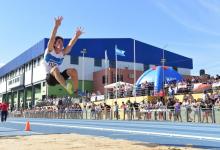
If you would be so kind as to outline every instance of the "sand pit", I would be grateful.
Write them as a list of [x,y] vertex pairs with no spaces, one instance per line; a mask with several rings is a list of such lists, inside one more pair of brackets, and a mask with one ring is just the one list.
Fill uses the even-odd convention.
[[152,144],[134,142],[122,140],[114,140],[109,138],[101,137],[96,137],[74,134],[55,134],[51,135],[40,135],[24,136],[4,137],[0,137],[0,150],[132,150],[136,149],[141,150],[195,150],[195,149],[188,147],[181,148],[177,147],[170,147],[160,146]]

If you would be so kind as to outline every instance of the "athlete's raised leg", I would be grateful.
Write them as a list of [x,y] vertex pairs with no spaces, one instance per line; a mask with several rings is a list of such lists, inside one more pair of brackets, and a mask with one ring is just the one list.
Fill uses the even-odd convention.
[[56,67],[54,68],[53,68],[51,73],[59,83],[59,84],[65,88],[69,94],[72,94],[73,93],[72,89],[72,85],[70,84],[66,84],[66,82],[64,78],[61,74],[58,68]]
[[77,92],[78,88],[78,75],[77,70],[73,68],[69,68],[68,70],[67,68],[67,73],[70,78],[71,78],[73,86],[74,92]]

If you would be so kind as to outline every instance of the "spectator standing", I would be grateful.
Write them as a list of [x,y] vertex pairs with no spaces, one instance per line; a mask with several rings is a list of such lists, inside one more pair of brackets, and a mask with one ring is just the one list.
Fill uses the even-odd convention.
[[118,121],[119,117],[119,104],[118,106],[117,101],[114,102],[114,108],[113,106],[114,112],[114,119],[115,117]]
[[175,105],[174,104],[175,114],[175,122],[177,120],[182,122],[181,111],[179,100],[177,98]]
[[7,102],[3,102],[0,107],[1,109],[1,122],[6,122],[8,113],[8,108],[9,106]]
[[175,103],[173,99],[173,98],[170,97],[168,100],[167,104],[167,108],[169,112],[169,120],[172,120],[172,116],[174,115],[174,107]]
[[135,100],[133,104],[135,112],[135,117],[139,119],[138,120],[141,118],[140,115],[139,102],[138,104]]
[[198,119],[198,123],[200,121],[199,118],[199,103],[195,101],[197,100],[195,99],[194,99],[191,104],[192,108],[191,106],[193,112],[194,118],[193,117],[193,122],[195,122],[195,121],[196,115]]

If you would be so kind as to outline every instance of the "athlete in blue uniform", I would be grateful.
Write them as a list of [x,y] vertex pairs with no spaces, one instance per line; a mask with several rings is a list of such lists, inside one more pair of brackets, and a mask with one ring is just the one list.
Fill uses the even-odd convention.
[[[64,49],[63,44],[63,38],[59,36],[56,36],[57,31],[63,19],[63,17],[59,17],[55,18],[55,25],[53,29],[51,37],[48,43],[47,49],[45,50],[44,57],[44,62],[47,73],[46,82],[47,80],[48,85],[52,85],[53,86],[57,84],[59,84],[65,88],[69,94],[73,94],[73,90],[75,94],[79,94],[77,93],[78,87],[78,77],[76,69],[70,68],[68,68],[61,73],[60,71],[60,67],[63,61],[65,55],[69,53],[71,50],[73,46],[83,32],[82,33],[82,28],[77,28],[76,33],[69,43]],[[67,83],[66,81],[70,76],[71,79],[73,84],[73,88],[72,90],[72,85],[71,83]]]

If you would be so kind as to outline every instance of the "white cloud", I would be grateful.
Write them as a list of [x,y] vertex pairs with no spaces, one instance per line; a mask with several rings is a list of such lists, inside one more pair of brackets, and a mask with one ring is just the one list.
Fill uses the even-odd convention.
[[197,1],[201,4],[200,5],[212,12],[214,12],[218,14],[220,13],[220,9],[218,8],[220,8],[220,4],[219,0],[218,1],[214,0],[211,1],[207,0],[199,0]]
[[[208,12],[207,10],[215,9],[215,12],[220,11],[214,4],[206,3],[210,5],[206,5],[203,1],[203,3],[198,2],[191,5],[188,2],[188,1],[185,3],[169,3],[166,1],[160,2],[162,1],[157,1],[156,4],[159,8],[174,20],[180,24],[186,27],[195,31],[201,32],[212,35],[216,36],[220,36],[220,31],[218,30],[219,31],[214,30],[217,29],[216,26],[219,23],[214,23],[211,21],[212,23],[207,22],[207,19],[216,18],[220,19],[218,15],[218,13]],[[202,5],[203,7],[197,7],[198,4]],[[207,8],[205,9],[204,10],[204,4]],[[193,9],[194,14],[191,14],[192,12]],[[188,12],[187,10],[188,8]]]

